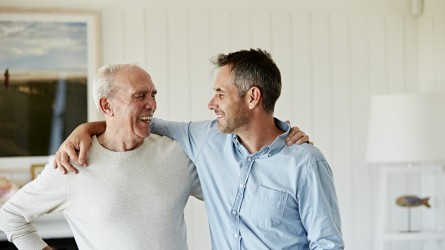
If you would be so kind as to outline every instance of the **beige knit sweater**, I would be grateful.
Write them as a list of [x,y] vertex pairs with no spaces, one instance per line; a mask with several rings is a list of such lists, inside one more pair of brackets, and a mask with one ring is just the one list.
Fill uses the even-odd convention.
[[38,178],[26,185],[0,209],[0,228],[19,249],[33,249],[40,250],[47,245],[39,236],[32,222],[43,214],[62,210],[70,225],[79,249],[164,249],[187,249],[186,230],[183,211],[190,194],[201,199],[202,195],[195,167],[187,157],[177,143],[168,138],[152,134],[144,140],[144,144],[135,150],[124,152],[112,152],[102,147],[95,136],[89,152],[88,168],[79,168],[79,174],[63,175],[48,164]]

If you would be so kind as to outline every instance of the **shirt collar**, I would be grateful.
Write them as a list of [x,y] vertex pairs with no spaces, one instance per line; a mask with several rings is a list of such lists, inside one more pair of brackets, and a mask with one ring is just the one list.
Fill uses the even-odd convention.
[[290,127],[288,123],[278,120],[280,119],[274,118],[276,126],[280,129],[284,131],[283,133],[276,138],[275,139],[271,145],[267,145],[262,147],[258,152],[251,154],[248,151],[239,141],[239,137],[235,134],[232,135],[232,140],[235,146],[240,153],[246,156],[248,156],[254,158],[265,158],[270,157],[281,151],[283,147],[287,146],[285,139],[288,135],[290,131]]

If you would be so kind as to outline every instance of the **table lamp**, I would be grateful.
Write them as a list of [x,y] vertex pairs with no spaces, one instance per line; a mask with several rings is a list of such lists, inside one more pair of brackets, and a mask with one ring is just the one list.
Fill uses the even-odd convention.
[[[388,166],[398,164],[403,168],[405,163],[407,168],[414,165],[418,168],[423,169],[426,164],[440,164],[445,158],[445,93],[415,93],[413,94],[384,94],[372,96],[370,102],[366,159],[368,163],[379,163]],[[386,193],[388,169],[381,169],[380,186],[380,196],[384,196]],[[381,208],[379,226],[383,229],[385,209]],[[408,215],[408,232],[411,232],[411,211],[409,208]],[[381,197],[381,201],[385,200]],[[440,165],[438,169],[442,168]]]
[[366,157],[367,161],[371,163],[414,163],[437,162],[445,159],[445,93],[418,93],[414,94],[385,94],[372,96],[370,100],[370,108],[368,128],[367,152]]

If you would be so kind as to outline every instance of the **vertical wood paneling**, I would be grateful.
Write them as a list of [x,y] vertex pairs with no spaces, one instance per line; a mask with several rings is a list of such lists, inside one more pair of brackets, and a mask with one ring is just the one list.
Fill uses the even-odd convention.
[[404,29],[403,20],[401,16],[388,16],[387,19],[387,51],[387,65],[388,69],[387,74],[388,74],[387,79],[388,88],[389,92],[396,93],[401,92],[405,92],[405,88],[404,67]]
[[144,10],[142,9],[130,8],[132,9],[125,9],[123,16],[123,38],[124,56],[123,61],[130,63],[136,63],[139,65],[145,65],[145,48],[146,48],[144,39],[141,39],[141,34],[144,34],[145,29],[144,14]]
[[317,143],[317,147],[320,148],[327,159],[331,159],[332,112],[331,108],[332,104],[332,95],[331,78],[332,74],[331,69],[331,44],[329,16],[327,15],[313,15],[312,18],[311,37],[312,45],[311,74],[313,89],[312,97],[313,115],[312,113],[314,138]]
[[230,52],[230,22],[226,21],[231,19],[229,13],[217,11],[213,11],[208,14],[210,14],[210,52],[212,56],[216,55],[220,53],[225,53]]
[[385,17],[381,16],[368,16],[369,38],[368,46],[369,56],[369,91],[370,95],[375,94],[385,93],[387,90],[387,83],[386,74],[387,70],[386,49],[386,36]]
[[434,45],[436,49],[434,65],[435,67],[435,76],[436,76],[434,88],[435,91],[445,91],[445,15],[436,14],[434,17],[434,31],[435,37]]
[[185,217],[187,229],[187,237],[188,245],[189,249],[198,250],[206,250],[211,249],[210,233],[208,229],[208,223],[206,211],[204,204],[204,202],[191,197],[190,197],[187,204],[185,211]]
[[293,106],[291,100],[292,86],[290,74],[291,68],[291,59],[288,54],[291,50],[291,35],[290,31],[291,19],[289,13],[283,12],[276,12],[272,14],[271,22],[272,32],[271,43],[272,47],[271,51],[272,57],[275,61],[281,73],[282,86],[281,95],[276,104],[274,116],[282,120],[289,120],[293,124],[291,115]]
[[349,143],[342,143],[350,141],[350,121],[351,117],[350,112],[350,78],[349,73],[350,69],[349,40],[349,20],[346,16],[334,15],[330,19],[332,59],[331,57],[332,73],[332,131],[331,135],[332,141],[332,159],[330,163],[334,176],[338,198],[341,209],[343,232],[346,245],[352,245],[353,231],[351,230],[353,223],[351,215],[353,211],[352,188],[352,171],[351,160],[349,156],[351,148]]
[[250,24],[251,30],[251,48],[261,48],[270,51],[271,49],[271,21],[270,12],[265,11],[261,10],[251,12],[251,26]]
[[435,55],[434,20],[433,16],[429,15],[422,17],[419,21],[419,44],[419,69],[420,90],[426,92],[434,90],[435,74],[435,70],[434,59]]
[[250,12],[245,12],[237,11],[232,13],[230,16],[230,51],[236,51],[242,49],[249,49],[250,47],[251,36],[250,31]]
[[190,52],[189,66],[190,78],[190,96],[191,120],[215,119],[213,113],[207,108],[207,104],[210,99],[213,92],[212,87],[212,82],[211,71],[213,66],[210,62],[211,55],[209,52],[209,31],[210,29],[208,19],[209,21],[209,15],[205,12],[194,11],[189,14],[190,22],[189,48]]
[[122,63],[124,57],[123,44],[123,15],[122,10],[118,9],[105,9],[102,14],[102,30],[103,38],[102,36],[103,60],[103,64],[107,64]]
[[404,60],[405,64],[405,70],[404,68],[405,76],[405,87],[406,91],[410,93],[414,93],[419,92],[419,54],[418,45],[419,47],[418,38],[418,28],[417,24],[418,20],[410,16],[404,18],[404,34],[405,34],[404,38],[405,50],[404,52],[405,56]]
[[168,14],[168,32],[169,41],[168,39],[169,63],[168,67],[169,77],[169,89],[170,87],[169,96],[170,96],[169,103],[169,113],[173,120],[182,121],[190,121],[190,81],[189,74],[190,66],[189,58],[190,54],[189,49],[189,24],[188,13],[181,11],[170,11]]
[[365,17],[353,15],[350,19],[350,42],[351,68],[350,72],[351,86],[351,93],[350,97],[351,101],[351,150],[352,176],[354,189],[353,194],[354,205],[353,214],[353,223],[354,232],[353,245],[355,248],[365,246],[372,246],[374,233],[372,219],[374,212],[369,198],[372,193],[371,185],[372,181],[370,178],[371,174],[369,167],[364,163],[365,155],[366,130],[367,122],[368,94],[367,80],[368,82],[368,45],[367,22]]
[[290,72],[291,76],[292,92],[291,97],[292,111],[291,116],[293,124],[300,127],[304,131],[311,136],[311,140],[313,140],[312,119],[313,110],[312,101],[311,57],[310,20],[309,15],[293,14],[292,17],[292,28],[291,32],[292,38],[291,57],[292,67]]
[[144,36],[146,44],[146,58],[147,70],[150,74],[158,90],[157,99],[157,110],[154,116],[166,119],[170,119],[169,111],[170,89],[168,85],[169,79],[169,74],[168,67],[169,69],[168,44],[168,25],[167,14],[165,11],[155,10],[146,11],[145,18],[146,22]]

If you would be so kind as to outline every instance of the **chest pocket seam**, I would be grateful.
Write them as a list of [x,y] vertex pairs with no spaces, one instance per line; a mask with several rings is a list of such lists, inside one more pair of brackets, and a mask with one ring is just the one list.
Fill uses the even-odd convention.
[[279,191],[262,186],[258,186],[256,190],[252,201],[249,215],[252,220],[258,227],[263,228],[268,228],[276,226],[280,224],[282,220],[287,203],[288,196],[287,192]]

